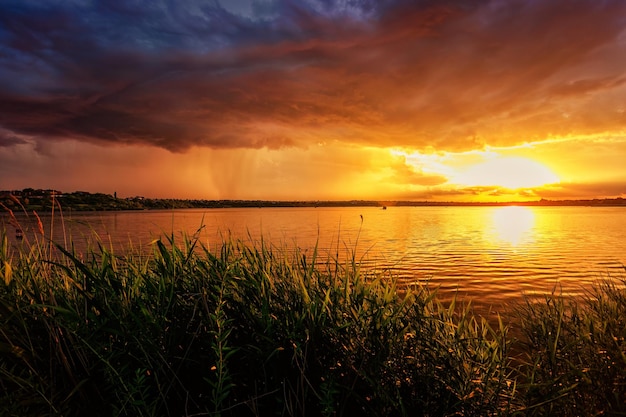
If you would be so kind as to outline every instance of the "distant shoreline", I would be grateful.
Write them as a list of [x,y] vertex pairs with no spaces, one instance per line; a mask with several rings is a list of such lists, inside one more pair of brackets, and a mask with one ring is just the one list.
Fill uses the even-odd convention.
[[626,198],[604,199],[566,200],[545,200],[517,202],[513,201],[497,202],[456,202],[368,200],[305,200],[301,201],[245,200],[164,199],[156,199],[140,197],[119,198],[115,195],[84,192],[80,191],[68,193],[55,190],[45,190],[25,189],[0,191],[0,208],[12,210],[16,212],[24,210],[50,210],[52,207],[75,211],[111,211],[134,210],[169,209],[203,208],[207,209],[220,208],[267,208],[330,207],[378,207],[382,208],[403,207],[471,207],[526,206],[534,207],[557,206],[620,207],[626,207]]

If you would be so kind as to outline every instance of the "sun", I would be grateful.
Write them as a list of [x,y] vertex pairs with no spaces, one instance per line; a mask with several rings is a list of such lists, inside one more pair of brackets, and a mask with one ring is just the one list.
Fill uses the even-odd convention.
[[552,172],[548,167],[536,161],[527,158],[519,157],[499,157],[474,165],[459,173],[454,182],[468,186],[491,186],[507,188],[512,190],[526,188],[533,188],[556,183],[560,181],[557,175]]

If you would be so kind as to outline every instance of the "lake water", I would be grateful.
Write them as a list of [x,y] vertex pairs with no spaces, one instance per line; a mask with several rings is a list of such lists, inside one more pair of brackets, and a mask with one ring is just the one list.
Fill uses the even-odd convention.
[[[86,241],[95,231],[102,241],[120,251],[131,243],[135,249],[149,250],[151,242],[163,233],[178,235],[182,232],[192,235],[202,226],[199,239],[210,248],[216,248],[226,236],[257,242],[261,239],[281,248],[292,249],[296,246],[309,253],[317,243],[322,256],[339,254],[343,258],[354,251],[365,269],[375,272],[389,271],[403,285],[410,285],[418,282],[441,288],[442,295],[454,292],[472,298],[473,302],[497,307],[521,300],[523,295],[538,296],[555,292],[570,296],[581,296],[598,279],[626,277],[626,208],[572,207],[390,207],[386,210],[373,207],[349,207],[343,208],[246,208],[127,212],[78,212],[41,216],[47,235],[52,228],[53,240],[62,243],[71,237],[79,249],[85,247]],[[21,244],[11,235],[12,226],[6,226],[14,245],[25,244],[36,227],[36,219],[18,215],[27,230]],[[1,222],[8,224],[8,214],[2,213]]]

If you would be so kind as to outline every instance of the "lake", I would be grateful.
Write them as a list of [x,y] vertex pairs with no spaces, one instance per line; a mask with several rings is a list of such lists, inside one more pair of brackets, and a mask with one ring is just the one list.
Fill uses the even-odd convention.
[[[457,292],[462,297],[469,297],[477,304],[499,306],[521,300],[523,296],[540,296],[555,292],[570,296],[581,296],[599,279],[626,277],[624,266],[626,262],[626,209],[616,207],[390,207],[386,210],[377,207],[315,208],[243,208],[124,212],[75,212],[40,216],[47,235],[52,230],[52,239],[62,244],[71,238],[80,252],[95,233],[118,253],[131,245],[137,250],[149,251],[152,241],[164,233],[180,237],[181,233],[192,235],[201,228],[198,239],[210,248],[217,248],[224,238],[230,236],[252,242],[263,240],[287,251],[297,247],[310,254],[317,243],[322,258],[338,255],[342,260],[354,252],[365,270],[378,273],[387,272],[396,277],[401,286],[427,282],[430,287],[439,287],[442,294]],[[32,215],[16,214],[25,228],[25,238],[20,242],[15,240],[12,226],[8,226],[8,214],[2,213],[0,221],[5,224],[12,244],[18,246],[33,238],[37,220]]]

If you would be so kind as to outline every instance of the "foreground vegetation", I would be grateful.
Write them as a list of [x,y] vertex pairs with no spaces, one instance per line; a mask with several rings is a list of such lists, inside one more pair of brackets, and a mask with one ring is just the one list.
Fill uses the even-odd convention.
[[438,303],[436,294],[420,287],[398,292],[391,277],[371,275],[361,270],[353,255],[346,263],[325,255],[276,248],[262,242],[225,241],[216,251],[204,247],[193,237],[177,241],[171,236],[154,242],[152,255],[145,256],[128,251],[120,256],[98,243],[84,254],[43,241],[25,245],[23,250],[12,249],[2,234],[0,252],[0,414],[20,416],[60,415],[187,416],[484,416],[623,415],[626,411],[626,294],[622,288],[607,281],[585,300],[568,301],[555,296],[516,310],[517,342],[503,322],[492,325],[474,315],[468,306]]

